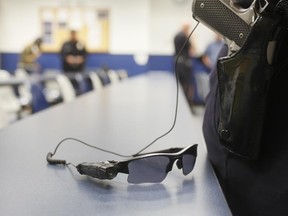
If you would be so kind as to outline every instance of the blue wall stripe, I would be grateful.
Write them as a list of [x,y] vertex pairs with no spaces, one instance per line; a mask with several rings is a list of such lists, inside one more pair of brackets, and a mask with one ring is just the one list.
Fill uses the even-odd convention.
[[155,55],[150,55],[149,58],[149,69],[152,70],[170,71],[174,71],[174,58],[173,56]]
[[[105,66],[107,66],[112,69],[124,69],[128,71],[129,76],[140,74],[145,72],[153,70],[172,71],[174,70],[173,65],[173,57],[168,55],[167,56],[161,55],[150,55],[147,65],[138,65],[134,60],[133,55],[103,54],[89,54],[87,58],[87,64],[86,62],[87,69],[96,69]],[[61,62],[60,57],[58,53],[43,53],[38,61],[41,66],[43,70],[48,69],[56,69],[61,70]],[[17,67],[18,59],[19,61],[19,53],[1,53],[1,68],[13,73]]]
[[[133,55],[125,55],[103,54],[89,54],[87,58],[87,70],[92,69],[91,70],[106,66],[112,69],[125,69],[128,73],[129,77],[150,71],[163,71],[174,72],[174,56],[165,55],[150,55],[147,65],[138,65],[134,60]],[[49,69],[54,69],[61,70],[61,62],[60,57],[58,53],[43,53],[38,61],[42,68],[42,70]],[[9,72],[13,73],[16,69],[19,57],[19,53],[0,53],[1,67]],[[194,85],[198,85],[193,77],[198,73],[209,73],[209,69],[204,66],[201,61],[197,58],[193,58],[193,74],[191,81]],[[196,88],[194,102],[196,103],[203,103],[202,99],[198,95]]]
[[11,53],[1,53],[1,69],[8,70],[6,71],[13,72],[15,70],[18,62],[19,56],[19,54]]

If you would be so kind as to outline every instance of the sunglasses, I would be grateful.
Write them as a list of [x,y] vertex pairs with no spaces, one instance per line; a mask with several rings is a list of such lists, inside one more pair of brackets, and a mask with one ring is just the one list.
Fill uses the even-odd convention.
[[116,177],[118,173],[129,174],[127,179],[128,183],[136,184],[145,183],[158,183],[163,181],[166,177],[169,171],[171,171],[174,163],[176,162],[178,169],[182,169],[183,174],[187,175],[193,170],[195,163],[197,155],[197,144],[193,144],[184,148],[172,148],[165,150],[147,153],[143,154],[139,154],[129,159],[121,161],[111,161],[91,163],[82,163],[76,166],[79,173],[85,175],[100,179],[108,179],[110,180]]

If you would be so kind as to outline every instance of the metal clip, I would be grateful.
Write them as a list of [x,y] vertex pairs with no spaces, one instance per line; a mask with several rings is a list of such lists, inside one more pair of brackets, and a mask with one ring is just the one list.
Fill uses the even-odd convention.
[[259,3],[259,12],[260,14],[266,9],[269,4],[267,0],[262,0],[263,1],[265,2],[263,2],[264,4],[262,7],[261,1],[261,0],[260,0]]

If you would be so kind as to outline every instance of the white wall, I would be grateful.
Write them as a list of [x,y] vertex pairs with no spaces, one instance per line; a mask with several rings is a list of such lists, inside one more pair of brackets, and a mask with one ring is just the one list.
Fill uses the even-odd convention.
[[[191,10],[192,0],[80,0],[17,0],[0,0],[0,52],[20,52],[25,45],[35,39],[41,32],[39,17],[39,8],[46,6],[57,6],[69,3],[72,4],[102,8],[107,8],[110,12],[110,53],[117,54],[129,54],[138,53],[161,54],[168,55],[173,54],[173,37],[178,30],[180,25],[183,20],[191,20],[191,25],[195,24],[192,18],[192,14]],[[207,43],[211,40],[213,34],[208,30],[202,27],[197,29],[194,36],[198,40],[194,43],[199,53],[205,48]]]
[[110,14],[111,21],[110,36],[110,51],[113,53],[129,53],[127,54],[135,53],[144,52],[148,51],[149,43],[149,28],[150,18],[149,14],[150,6],[150,0],[114,0],[115,3],[111,5]]

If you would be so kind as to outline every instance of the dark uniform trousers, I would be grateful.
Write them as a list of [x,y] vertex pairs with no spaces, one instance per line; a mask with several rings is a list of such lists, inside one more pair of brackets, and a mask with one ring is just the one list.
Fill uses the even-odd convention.
[[[211,73],[210,82],[210,92],[206,99],[206,107],[203,125],[203,131],[208,151],[209,158],[213,166],[233,215],[238,216],[288,216],[288,102],[288,38],[285,44],[283,43],[282,49],[278,57],[279,59],[276,68],[276,73],[273,79],[269,95],[269,103],[264,125],[264,134],[263,132],[259,158],[256,160],[246,160],[236,156],[231,153],[222,145],[217,132],[219,120],[220,103],[219,98],[217,72],[215,68]],[[227,47],[224,47],[220,53],[220,56],[225,56],[227,52]]]

